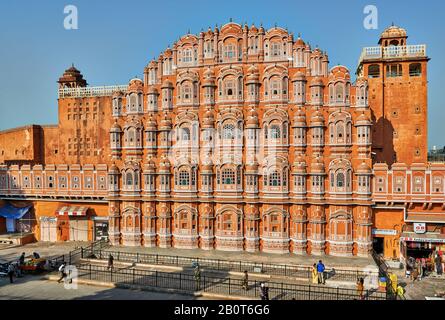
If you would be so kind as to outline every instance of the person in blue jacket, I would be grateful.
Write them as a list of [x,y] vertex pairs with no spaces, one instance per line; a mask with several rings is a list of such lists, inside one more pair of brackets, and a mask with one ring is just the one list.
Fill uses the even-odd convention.
[[325,267],[321,260],[320,259],[317,265],[317,268],[319,283],[324,284],[325,284],[325,279],[324,275]]

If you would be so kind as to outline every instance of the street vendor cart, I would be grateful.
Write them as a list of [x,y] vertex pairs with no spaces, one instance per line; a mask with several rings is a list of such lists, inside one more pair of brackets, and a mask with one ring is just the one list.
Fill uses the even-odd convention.
[[42,258],[38,258],[40,259],[32,259],[27,261],[26,260],[24,264],[20,266],[20,270],[21,270],[25,273],[38,273],[44,271],[44,266],[46,262],[46,259]]

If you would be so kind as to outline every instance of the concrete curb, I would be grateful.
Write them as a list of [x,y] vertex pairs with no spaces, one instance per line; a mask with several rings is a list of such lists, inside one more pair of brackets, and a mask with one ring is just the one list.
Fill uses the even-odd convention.
[[[197,297],[202,297],[223,300],[260,300],[256,298],[238,296],[232,296],[207,292],[199,291],[192,293],[188,291],[176,289],[154,287],[150,286],[142,286],[125,284],[104,282],[100,281],[93,280],[77,279],[78,284],[95,286],[111,288],[116,288],[134,290],[147,291],[152,292],[167,293],[185,295]],[[60,278],[55,275],[46,275],[41,278],[43,280],[56,281]]]

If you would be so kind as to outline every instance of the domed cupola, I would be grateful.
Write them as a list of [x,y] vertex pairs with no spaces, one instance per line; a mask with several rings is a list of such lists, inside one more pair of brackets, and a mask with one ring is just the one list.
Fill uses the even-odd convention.
[[302,108],[298,108],[296,112],[295,111],[293,126],[296,127],[306,127],[306,116],[305,112]]
[[78,69],[74,67],[74,63],[71,67],[66,70],[65,70],[64,74],[60,77],[58,81],[59,85],[59,88],[70,88],[85,87],[88,85],[86,80],[84,79],[82,74],[81,73]]
[[171,129],[172,127],[172,123],[171,119],[168,114],[168,112],[164,112],[161,118],[160,123],[160,130],[167,130],[167,131]]
[[204,115],[203,122],[203,128],[213,128],[214,126],[214,121],[215,121],[213,113],[210,108],[207,108],[207,110]]
[[392,46],[404,46],[407,44],[406,41],[408,37],[407,34],[406,30],[393,24],[393,25],[384,30],[380,37],[379,44],[383,46],[383,47]]
[[311,126],[315,127],[316,126],[324,126],[324,118],[322,112],[317,108],[313,113],[311,117]]
[[247,117],[246,129],[254,129],[259,127],[258,113],[257,112],[253,106],[249,111]]
[[311,164],[311,173],[316,174],[324,174],[325,172],[325,166],[321,156],[319,155],[315,155],[313,160]]

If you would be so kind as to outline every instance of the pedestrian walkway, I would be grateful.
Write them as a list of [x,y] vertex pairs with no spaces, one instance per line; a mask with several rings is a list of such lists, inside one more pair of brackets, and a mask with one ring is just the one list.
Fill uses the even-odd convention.
[[166,248],[151,248],[137,247],[111,246],[106,249],[110,251],[118,251],[135,253],[154,254],[173,256],[195,257],[211,259],[215,259],[261,263],[282,264],[295,265],[309,267],[321,259],[327,268],[336,268],[346,270],[370,270],[379,271],[372,257],[365,258],[363,257],[344,257],[324,256],[285,254],[273,254],[261,252],[256,253],[242,252],[229,252],[216,250],[188,249]]

